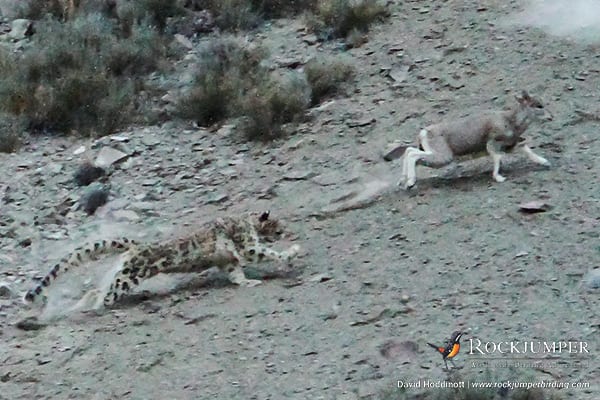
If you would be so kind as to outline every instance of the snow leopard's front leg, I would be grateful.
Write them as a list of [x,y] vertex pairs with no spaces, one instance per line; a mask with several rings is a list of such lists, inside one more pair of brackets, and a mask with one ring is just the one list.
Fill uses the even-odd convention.
[[244,269],[246,265],[246,259],[239,254],[233,241],[221,239],[217,243],[216,249],[218,253],[226,255],[226,259],[229,261],[226,266],[220,268],[228,274],[228,279],[233,283],[240,286],[253,287],[261,284],[262,280],[248,279],[245,274]]

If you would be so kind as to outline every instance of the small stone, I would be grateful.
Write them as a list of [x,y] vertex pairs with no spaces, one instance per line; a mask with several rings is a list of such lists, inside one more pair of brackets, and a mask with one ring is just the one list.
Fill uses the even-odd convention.
[[140,218],[138,214],[134,211],[130,210],[117,210],[112,213],[112,215],[116,221],[138,221]]
[[120,142],[127,142],[129,141],[129,137],[120,135],[114,135],[109,138],[113,141]]
[[11,288],[9,283],[2,281],[4,282],[0,282],[0,298],[8,299],[11,298],[16,297],[16,294],[12,288]]
[[149,147],[153,147],[161,143],[161,140],[154,135],[146,134],[142,137],[141,141],[143,144]]
[[128,157],[128,155],[118,150],[111,147],[103,147],[100,151],[95,161],[95,165],[102,168],[106,168]]
[[410,65],[402,65],[404,66],[392,68],[389,72],[388,76],[393,80],[398,83],[400,83],[406,81],[408,77],[408,73],[410,69]]
[[307,43],[309,45],[316,45],[314,44],[318,43],[318,39],[316,35],[312,34],[308,34],[310,35],[306,35],[303,39],[303,42]]
[[86,147],[82,145],[73,151],[74,156],[75,155],[79,155],[85,152],[86,151]]
[[347,122],[348,127],[362,127],[370,125],[376,122],[376,119],[371,117],[367,117],[360,120],[352,120]]
[[187,38],[183,35],[178,33],[174,35],[175,40],[183,46],[189,50],[193,49],[194,46],[192,42]]
[[317,175],[312,171],[308,170],[303,170],[301,171],[293,171],[283,176],[284,181],[285,180],[291,181],[302,180],[307,180]]
[[212,195],[206,202],[206,204],[216,204],[221,203],[225,201],[229,198],[227,194],[223,193],[219,193]]
[[94,214],[96,210],[107,202],[109,195],[110,191],[108,187],[101,185],[90,186],[90,189],[86,191],[79,201],[81,208],[89,215]]
[[584,277],[582,281],[583,285],[588,289],[591,290],[600,289],[600,269],[595,269],[590,271],[584,276]]
[[23,39],[28,36],[30,36],[33,32],[33,24],[31,20],[25,19],[14,19],[11,24],[11,30],[8,34],[8,36],[15,40],[19,40]]
[[553,207],[544,201],[540,200],[533,200],[535,201],[531,201],[519,204],[519,209],[521,212],[530,213],[544,212],[549,210]]
[[332,277],[328,275],[324,274],[317,274],[309,279],[309,282],[317,282],[319,283],[328,281],[332,279]]
[[103,168],[95,166],[88,162],[84,162],[86,163],[81,164],[75,173],[74,176],[75,183],[79,186],[87,186],[99,178],[105,175],[105,172]]

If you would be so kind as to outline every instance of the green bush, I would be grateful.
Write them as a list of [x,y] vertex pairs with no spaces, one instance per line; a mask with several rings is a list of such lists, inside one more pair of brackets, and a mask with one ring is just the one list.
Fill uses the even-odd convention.
[[326,58],[312,59],[304,66],[304,71],[312,93],[311,104],[315,105],[321,102],[325,98],[340,93],[344,92],[348,82],[354,77],[354,70],[351,64],[336,58]]
[[133,103],[140,74],[154,70],[164,51],[162,41],[156,31],[142,25],[133,25],[131,37],[126,38],[119,36],[113,22],[100,14],[87,14],[63,23],[50,19],[45,19],[37,24],[36,33],[22,54],[0,52],[0,65],[5,66],[0,81],[0,110],[23,117],[28,128],[35,131],[54,131],[64,133],[75,131],[85,135],[103,135],[111,132],[131,120],[133,113]]

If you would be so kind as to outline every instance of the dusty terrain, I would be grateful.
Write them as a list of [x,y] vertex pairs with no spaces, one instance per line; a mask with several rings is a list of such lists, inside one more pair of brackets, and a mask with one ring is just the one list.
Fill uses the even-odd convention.
[[[181,399],[284,399],[436,398],[450,389],[397,389],[397,380],[513,381],[590,383],[590,387],[546,391],[570,399],[599,399],[600,285],[587,274],[600,267],[600,206],[598,122],[592,116],[599,111],[600,75],[597,44],[550,35],[539,29],[506,23],[525,8],[517,2],[489,1],[392,2],[390,20],[374,27],[365,46],[347,51],[357,68],[356,90],[348,98],[338,98],[311,111],[311,116],[291,137],[267,145],[235,142],[226,126],[215,133],[174,122],[158,127],[139,127],[94,142],[70,138],[34,138],[17,154],[1,154],[0,278],[4,283],[0,305],[0,398]],[[151,241],[190,229],[201,220],[251,209],[268,209],[285,220],[303,250],[291,276],[278,276],[275,265],[257,266],[255,273],[273,277],[257,288],[237,288],[217,280],[129,304],[100,314],[81,313],[52,321],[40,330],[23,331],[16,324],[28,313],[18,297],[58,258],[84,240],[127,235]],[[397,139],[409,143],[420,127],[447,117],[466,115],[480,109],[504,107],[523,88],[544,99],[555,120],[531,128],[528,135],[534,148],[553,163],[550,169],[535,166],[515,154],[504,165],[505,183],[491,180],[491,161],[484,159],[464,163],[457,171],[419,169],[419,185],[408,193],[395,187],[400,165],[383,161],[381,155],[387,144]],[[586,341],[590,354],[559,354],[548,366],[503,368],[475,366],[468,350],[469,337],[489,341]],[[91,217],[80,211],[62,212],[78,194],[71,177],[83,156],[92,159],[104,145],[123,149],[133,155],[111,172],[111,201]],[[304,42],[301,21],[282,20],[264,28],[254,40],[271,47],[272,56],[305,60],[322,52],[339,54],[337,42],[317,46]],[[455,329],[467,332],[456,365],[463,368],[447,374],[440,356],[425,344],[443,342]],[[336,199],[353,199],[368,191],[367,201],[349,211],[321,212],[337,208]],[[542,199],[552,208],[532,215],[519,212],[520,202]],[[405,70],[404,78],[394,81],[386,73]],[[72,277],[86,281],[82,270]],[[82,144],[87,152],[74,154]],[[508,391],[495,391],[499,399]]]

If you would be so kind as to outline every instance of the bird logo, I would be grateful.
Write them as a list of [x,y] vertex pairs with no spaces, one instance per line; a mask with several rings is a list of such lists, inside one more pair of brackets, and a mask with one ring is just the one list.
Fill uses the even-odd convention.
[[449,339],[444,346],[438,346],[431,343],[426,343],[440,353],[444,361],[446,369],[448,370],[447,360],[449,360],[452,364],[454,368],[457,368],[452,359],[457,356],[460,350],[460,339],[464,333],[460,331],[454,331]]

